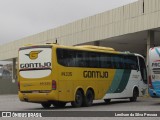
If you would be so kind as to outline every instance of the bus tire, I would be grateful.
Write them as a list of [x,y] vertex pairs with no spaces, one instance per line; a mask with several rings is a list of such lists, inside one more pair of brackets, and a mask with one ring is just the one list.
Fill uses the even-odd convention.
[[88,91],[87,89],[86,96],[84,96],[83,102],[83,106],[88,107],[92,105],[94,98],[94,94],[92,90],[90,88]]
[[66,102],[65,102],[55,101],[57,102],[53,102],[53,106],[57,108],[64,108],[66,104]]
[[79,90],[77,90],[75,97],[75,101],[72,101],[71,104],[73,107],[81,107],[82,105],[83,99],[83,95],[81,91]]
[[45,108],[50,108],[51,104],[52,103],[46,102],[45,103],[41,103],[42,107]]
[[108,104],[110,103],[111,99],[104,99],[105,103]]
[[130,98],[130,102],[136,102],[137,100],[137,98],[139,94],[138,88],[136,88],[138,87],[134,88],[133,93],[133,97]]

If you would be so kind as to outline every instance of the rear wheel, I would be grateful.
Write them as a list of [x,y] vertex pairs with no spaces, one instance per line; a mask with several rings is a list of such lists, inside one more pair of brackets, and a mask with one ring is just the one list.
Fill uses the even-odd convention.
[[67,102],[62,102],[56,101],[58,102],[55,102],[54,101],[53,106],[57,108],[61,108],[65,107],[66,103]]
[[86,96],[84,98],[83,102],[83,106],[86,106],[87,107],[92,105],[94,97],[94,92],[93,94],[92,90],[87,90]]
[[81,91],[79,89],[76,93],[75,97],[75,101],[71,102],[71,105],[74,107],[81,107],[82,105],[83,99],[83,95]]
[[42,103],[40,104],[44,107],[42,108],[50,108],[51,104],[52,103]]
[[139,95],[138,88],[136,90],[136,87],[133,91],[133,97],[130,98],[131,103],[132,102],[136,102],[137,101],[138,93]]

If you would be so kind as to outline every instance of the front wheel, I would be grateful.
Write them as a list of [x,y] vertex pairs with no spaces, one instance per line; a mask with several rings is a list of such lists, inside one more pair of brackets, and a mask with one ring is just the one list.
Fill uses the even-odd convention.
[[137,89],[134,89],[133,92],[133,97],[130,98],[130,102],[136,102],[137,100],[138,94],[139,94]]
[[74,107],[81,107],[82,105],[83,99],[83,95],[81,91],[79,89],[76,93],[75,97],[75,101],[71,102],[71,105]]

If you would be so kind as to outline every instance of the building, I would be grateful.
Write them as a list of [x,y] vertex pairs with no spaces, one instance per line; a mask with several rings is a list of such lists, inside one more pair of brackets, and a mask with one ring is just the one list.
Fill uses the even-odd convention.
[[160,0],[137,0],[139,1],[111,10],[81,19],[68,24],[52,29],[33,35],[5,44],[0,46],[0,60],[13,60],[13,80],[15,77],[15,73],[16,59],[18,55],[18,48],[26,44],[52,43],[57,39],[59,44],[66,45],[76,45],[87,44],[112,47],[120,51],[128,51],[141,54],[147,58],[149,48],[155,46],[159,46],[160,44],[160,5]]

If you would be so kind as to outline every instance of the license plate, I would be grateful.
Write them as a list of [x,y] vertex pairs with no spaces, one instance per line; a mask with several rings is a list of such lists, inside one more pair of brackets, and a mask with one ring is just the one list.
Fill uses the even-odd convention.
[[39,93],[39,91],[32,91],[32,93]]

